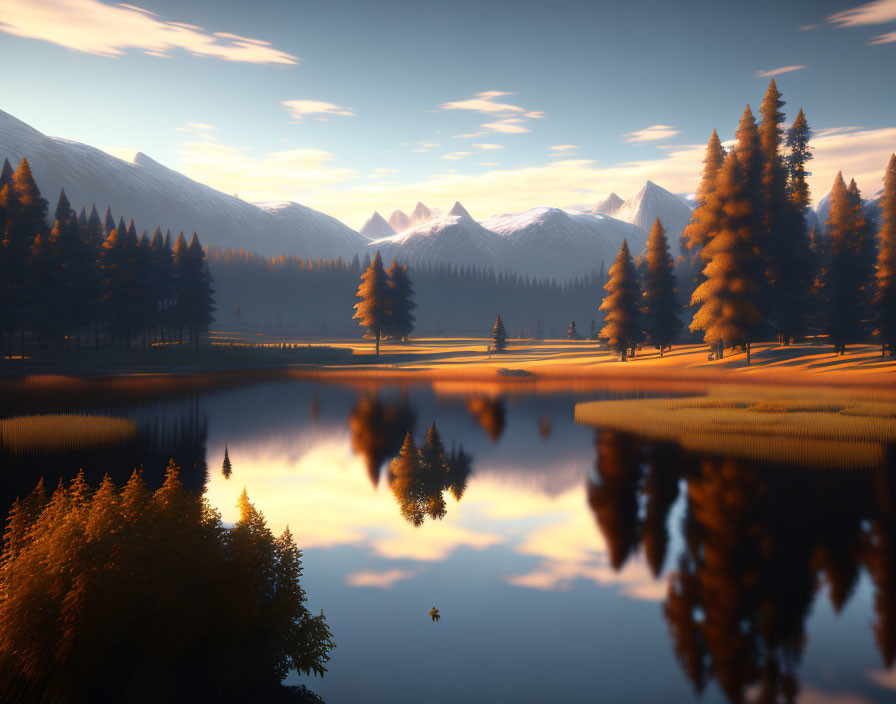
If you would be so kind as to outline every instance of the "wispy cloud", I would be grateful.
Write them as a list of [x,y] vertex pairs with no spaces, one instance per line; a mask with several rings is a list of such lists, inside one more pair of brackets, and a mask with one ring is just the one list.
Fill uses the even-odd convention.
[[369,570],[358,571],[350,574],[345,578],[345,584],[349,586],[358,587],[370,587],[384,589],[391,588],[396,582],[406,580],[416,576],[417,572],[410,570],[393,569],[380,572]]
[[819,28],[819,24],[808,24],[810,25],[805,25],[798,28],[798,31],[811,31]]
[[772,77],[791,72],[802,70],[808,67],[805,65],[791,65],[762,71],[756,71],[755,76],[758,77]]
[[662,140],[679,134],[680,130],[668,125],[656,125],[622,135],[628,137],[627,142],[634,143],[639,143]]
[[441,156],[442,159],[455,160],[463,159],[467,156],[471,155],[475,152],[468,152],[460,151],[447,154]]
[[[860,6],[833,14],[828,17],[827,21],[839,27],[846,27],[867,26],[892,22],[896,21],[896,0],[877,0]],[[873,45],[896,42],[896,30],[873,37],[868,43]]]
[[479,132],[469,133],[456,135],[452,138],[458,139],[465,138],[477,138],[487,133],[484,131],[477,131]]
[[0,31],[13,35],[46,41],[74,50],[109,57],[118,57],[130,50],[139,50],[152,56],[167,57],[172,51],[182,50],[194,55],[236,62],[291,65],[300,62],[297,57],[275,48],[268,42],[225,32],[210,32],[200,27],[164,19],[152,12],[127,4],[112,5],[93,0],[3,0],[0,16]]
[[564,144],[559,145],[555,145],[548,147],[552,151],[559,152],[576,150],[580,148],[578,145]]
[[474,98],[465,100],[444,103],[439,107],[446,110],[471,110],[483,113],[505,113],[512,112],[523,113],[527,111],[523,108],[512,104],[494,102],[494,99],[504,96],[513,95],[513,93],[497,91],[478,92]]
[[218,132],[218,128],[206,123],[190,122],[182,126],[175,128],[175,131],[193,134],[204,139],[215,140],[219,137],[212,132]]
[[355,116],[357,112],[352,108],[342,107],[328,102],[312,100],[288,100],[280,103],[286,107],[291,117],[295,120],[301,120],[306,117],[314,115],[324,115]]
[[522,125],[523,120],[518,118],[506,118],[494,122],[482,124],[483,128],[493,131],[508,134],[518,134],[530,132],[530,130]]
[[489,143],[475,143],[470,146],[485,150],[494,150],[506,148],[502,145],[495,144]]

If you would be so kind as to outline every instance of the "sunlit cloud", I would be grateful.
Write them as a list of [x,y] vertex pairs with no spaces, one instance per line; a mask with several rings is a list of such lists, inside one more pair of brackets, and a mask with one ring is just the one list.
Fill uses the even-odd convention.
[[395,569],[388,570],[379,572],[371,570],[363,570],[352,573],[347,576],[344,583],[348,586],[387,589],[392,587],[396,582],[410,579],[416,576],[417,572],[409,570]]
[[501,164],[498,162],[478,162],[474,165],[479,166],[498,166]]
[[525,117],[533,119],[541,119],[546,117],[548,115],[544,112],[540,111],[531,111],[525,113],[524,116]]
[[356,116],[356,111],[352,108],[342,107],[328,102],[312,100],[288,100],[280,103],[286,107],[291,118],[295,120],[301,120],[307,116],[316,115]]
[[864,195],[876,193],[882,186],[883,176],[891,154],[896,150],[896,127],[878,129],[838,128],[820,131],[811,142],[814,152],[814,158],[811,164],[812,175],[809,181],[815,202],[829,192],[837,172],[842,170],[846,179],[855,178]]
[[502,145],[487,143],[475,143],[470,146],[485,150],[494,150],[506,148]]
[[773,69],[756,71],[755,76],[758,77],[774,77],[783,74],[802,70],[808,67],[805,65],[790,65]]
[[874,45],[890,43],[896,42],[896,31],[876,36],[867,43]]
[[639,143],[662,140],[679,134],[680,130],[668,125],[656,125],[622,135],[628,137],[627,142],[632,143]]
[[442,159],[455,160],[463,159],[467,156],[474,154],[474,152],[468,152],[460,151],[447,154],[441,156]]
[[193,134],[202,138],[214,140],[218,139],[218,136],[212,133],[218,131],[218,129],[210,124],[195,122],[189,122],[183,126],[174,128],[175,131]]
[[464,134],[456,135],[452,138],[458,139],[465,138],[476,138],[487,133],[483,131],[478,131],[480,132],[468,133]]
[[550,150],[559,152],[566,151],[575,150],[581,148],[577,145],[565,144],[555,145],[549,147]]
[[185,142],[178,151],[181,171],[189,177],[230,194],[238,194],[244,201],[296,200],[309,190],[340,184],[358,175],[354,170],[331,165],[334,155],[321,149],[301,148],[255,155],[249,150],[213,142]]
[[93,0],[3,0],[0,10],[0,31],[13,35],[50,42],[69,49],[109,57],[118,57],[130,50],[138,50],[155,57],[167,57],[172,51],[182,50],[194,55],[236,62],[291,65],[299,63],[299,59],[274,47],[268,42],[225,32],[210,32],[200,27],[163,19],[154,13],[132,5],[112,5]]
[[811,31],[819,28],[819,24],[808,24],[810,25],[805,25],[798,28],[798,31]]
[[518,134],[530,132],[531,131],[520,124],[523,120],[516,118],[506,118],[494,122],[482,124],[481,127],[497,132],[509,134]]
[[445,110],[470,110],[482,113],[501,113],[516,112],[523,113],[527,111],[523,108],[512,104],[494,102],[494,99],[504,96],[513,95],[513,93],[497,91],[478,92],[475,98],[466,100],[443,103],[440,107]]
[[[896,0],[875,0],[875,1],[844,11],[830,15],[826,20],[839,27],[850,27],[876,25],[896,21]],[[868,43],[873,45],[891,43],[896,42],[896,30],[873,37]]]
[[100,149],[108,154],[125,161],[131,163],[139,150],[131,147],[113,146],[104,146]]

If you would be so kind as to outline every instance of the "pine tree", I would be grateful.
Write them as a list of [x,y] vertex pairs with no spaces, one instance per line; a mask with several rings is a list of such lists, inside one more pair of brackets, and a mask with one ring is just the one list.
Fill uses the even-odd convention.
[[860,312],[863,308],[864,296],[861,280],[861,235],[855,215],[854,201],[840,172],[838,172],[831,192],[830,209],[825,226],[827,245],[820,295],[823,307],[824,327],[837,354],[844,354],[846,345],[861,338],[863,330]]
[[665,231],[658,217],[649,234],[647,245],[647,270],[644,289],[645,327],[648,340],[658,348],[662,357],[666,348],[671,346],[681,332],[682,323],[678,316],[681,308],[677,298],[675,272]]
[[383,267],[382,259],[378,250],[375,257],[367,267],[362,277],[356,296],[362,300],[354,306],[356,312],[352,318],[358,320],[360,325],[366,329],[368,335],[376,338],[376,356],[379,357],[380,338],[387,330],[389,319],[389,311],[387,307],[390,293],[388,277]]
[[878,235],[879,251],[877,267],[877,286],[875,302],[877,307],[877,327],[883,355],[888,348],[891,356],[896,355],[896,154],[892,154],[884,176],[884,187],[880,202],[881,213],[880,218],[880,229]]
[[421,526],[425,518],[423,487],[421,480],[422,471],[420,453],[409,429],[399,454],[391,461],[390,470],[392,476],[391,489],[392,493],[399,505],[402,515],[410,522],[417,526]]
[[393,259],[391,266],[387,271],[388,283],[388,300],[386,306],[389,315],[386,327],[386,333],[394,339],[406,341],[413,330],[415,317],[412,312],[416,305],[413,299],[414,293],[412,283],[407,273],[407,267],[399,265],[397,259]]
[[715,189],[709,198],[712,211],[718,214],[718,220],[711,226],[716,233],[703,252],[704,260],[708,262],[703,272],[707,279],[694,291],[691,304],[699,307],[690,326],[692,331],[703,330],[705,342],[716,347],[720,358],[726,345],[745,345],[747,350],[747,364],[750,360],[750,344],[762,321],[759,304],[762,288],[762,264],[755,245],[756,225],[754,200],[749,196],[749,183],[743,176],[738,155],[734,153],[727,156],[718,176]]
[[604,311],[604,326],[601,331],[600,338],[606,341],[609,347],[620,354],[621,361],[626,361],[629,349],[634,354],[635,347],[642,340],[641,313],[639,306],[641,297],[635,266],[626,240],[624,239],[613,265],[609,271],[609,280],[604,288],[608,293],[600,305],[600,310]]
[[102,292],[101,299],[103,312],[111,337],[123,340],[126,347],[129,347],[133,325],[132,313],[136,306],[139,293],[136,286],[135,269],[135,254],[136,242],[132,245],[129,240],[126,229],[115,227],[104,242],[101,257],[101,278]]
[[799,112],[787,134],[786,145],[788,151],[785,159],[788,173],[788,188],[791,200],[803,214],[808,210],[810,202],[810,194],[807,179],[812,174],[806,170],[806,163],[814,157],[809,146],[812,134],[802,108]]
[[13,170],[8,158],[4,158],[2,169],[0,169],[0,188],[8,184],[12,181]]
[[228,453],[228,449],[225,445],[225,452],[223,461],[222,466],[222,473],[225,479],[229,479],[232,473],[232,465]]
[[572,321],[568,329],[567,334],[567,338],[570,340],[580,340],[581,336],[577,330],[575,321]]
[[492,339],[492,348],[494,352],[499,353],[505,351],[507,344],[507,339],[505,327],[500,315],[498,315],[494,325]]
[[701,181],[696,192],[697,206],[693,212],[689,223],[682,234],[681,261],[679,281],[684,301],[689,302],[694,289],[702,282],[702,268],[700,254],[711,238],[713,233],[709,226],[717,220],[716,214],[710,212],[707,204],[708,196],[714,190],[716,177],[725,157],[725,151],[714,128],[708,141],[703,162],[704,166]]
[[853,220],[856,231],[858,251],[857,266],[857,284],[861,290],[861,307],[857,312],[861,319],[866,332],[870,332],[873,327],[874,310],[873,303],[876,291],[875,270],[878,256],[876,234],[872,223],[865,209],[865,205],[855,179],[851,179],[848,189]]
[[426,442],[420,449],[420,459],[422,490],[424,501],[423,507],[426,514],[434,519],[442,519],[446,512],[446,506],[442,492],[447,486],[449,481],[446,451],[434,422],[427,432]]

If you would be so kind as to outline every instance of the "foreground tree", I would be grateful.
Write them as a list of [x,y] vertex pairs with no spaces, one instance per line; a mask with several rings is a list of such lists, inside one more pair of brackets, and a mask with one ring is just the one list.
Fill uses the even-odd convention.
[[[172,461],[163,485],[152,494],[137,471],[120,492],[107,477],[94,492],[81,474],[67,487],[61,484],[47,502],[41,484],[32,496],[14,506],[4,539],[0,575],[0,673],[5,699],[28,701],[62,691],[67,701],[124,701],[152,692],[152,700],[181,701],[186,691],[194,701],[282,701],[288,693],[280,684],[290,670],[323,675],[333,643],[325,618],[309,613],[301,583],[301,554],[287,529],[279,539],[272,535],[259,511],[242,495],[239,520],[229,530],[200,495],[184,489]],[[303,699],[293,690],[293,701]]]
[[624,239],[613,265],[609,271],[609,280],[604,287],[608,294],[601,303],[600,310],[604,311],[604,326],[601,331],[600,338],[606,341],[610,348],[620,354],[620,360],[625,362],[630,349],[633,356],[635,347],[642,340],[641,315],[639,301],[641,297],[635,265],[626,240]]
[[388,317],[386,333],[394,339],[406,341],[413,330],[415,318],[412,312],[416,305],[413,299],[414,291],[411,281],[407,273],[407,267],[399,265],[397,259],[393,259],[391,266],[387,271],[388,283],[388,300],[386,306]]
[[366,328],[366,334],[376,339],[376,356],[379,357],[380,338],[388,329],[389,318],[388,303],[390,293],[388,278],[383,266],[381,255],[378,251],[362,276],[356,296],[362,300],[356,304],[353,319],[357,319],[362,327]]
[[680,307],[677,296],[674,267],[665,231],[658,217],[649,234],[647,245],[647,274],[645,280],[644,300],[645,304],[645,328],[648,340],[657,347],[662,357],[665,349],[675,341],[682,329],[682,323],[678,316]]
[[707,279],[694,291],[691,304],[699,307],[690,326],[692,331],[704,331],[704,341],[716,348],[718,356],[722,356],[725,345],[744,345],[750,363],[750,343],[763,319],[760,310],[762,269],[755,243],[756,223],[753,200],[749,194],[749,182],[744,179],[737,154],[729,154],[718,176],[716,188],[710,198],[712,208],[718,218],[713,227],[715,234],[703,252],[704,260],[708,262],[703,272]]
[[507,337],[505,327],[500,315],[498,315],[494,324],[492,340],[492,347],[495,352],[502,352],[506,349],[507,343]]
[[878,234],[879,250],[877,269],[877,286],[875,302],[878,310],[877,329],[881,344],[882,356],[888,349],[891,356],[896,355],[896,154],[892,154],[884,178],[884,188],[880,203],[881,209],[880,229]]

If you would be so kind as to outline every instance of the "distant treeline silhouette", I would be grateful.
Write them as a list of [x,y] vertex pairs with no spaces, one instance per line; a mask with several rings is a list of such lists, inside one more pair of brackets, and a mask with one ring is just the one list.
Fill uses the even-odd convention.
[[[453,266],[443,263],[409,265],[406,272],[413,282],[417,334],[489,333],[498,310],[505,319],[509,335],[535,337],[538,329],[550,337],[564,336],[570,319],[589,321],[599,317],[597,308],[606,279],[601,262],[596,262],[596,273],[564,282],[543,278],[532,278],[489,268]],[[352,319],[360,277],[372,263],[369,254],[362,263],[357,256],[350,262],[342,260],[309,260],[293,256],[265,257],[244,250],[222,249],[212,245],[208,253],[209,264],[216,283],[219,325],[226,329],[234,326],[254,329],[260,325],[268,329],[323,334],[357,335],[358,326]]]
[[123,218],[116,224],[108,207],[102,220],[94,206],[88,216],[83,207],[79,215],[71,207],[64,190],[60,194],[52,222],[48,220],[48,203],[41,195],[25,157],[14,172],[7,159],[0,173],[0,327],[6,355],[26,354],[29,343],[40,349],[62,349],[140,344],[189,340],[196,346],[213,319],[214,304],[212,282],[204,252],[195,232],[189,245],[182,232],[175,240],[157,228],[151,240],[146,230],[138,236],[133,220],[126,226]]

